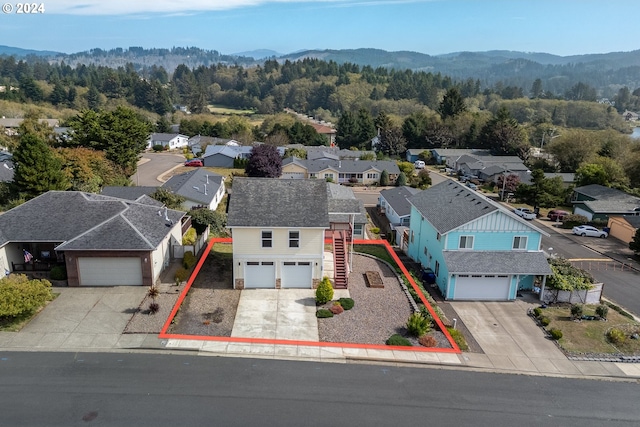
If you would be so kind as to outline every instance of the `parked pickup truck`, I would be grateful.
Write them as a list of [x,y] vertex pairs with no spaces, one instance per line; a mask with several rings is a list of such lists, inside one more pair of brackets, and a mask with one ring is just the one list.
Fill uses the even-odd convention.
[[536,214],[531,210],[527,208],[517,208],[513,210],[515,214],[527,220],[532,220],[536,218]]

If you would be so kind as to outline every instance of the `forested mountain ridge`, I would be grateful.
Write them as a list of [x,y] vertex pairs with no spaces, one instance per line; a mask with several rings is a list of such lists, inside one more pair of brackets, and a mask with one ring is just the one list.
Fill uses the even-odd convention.
[[[281,63],[310,58],[341,64],[348,63],[375,68],[381,67],[389,69],[420,71],[443,74],[457,80],[478,79],[484,87],[499,84],[506,86],[516,86],[528,89],[537,78],[545,83],[545,89],[555,94],[563,93],[578,81],[589,85],[597,89],[599,96],[612,97],[621,86],[633,88],[640,87],[640,51],[564,56],[541,53],[496,50],[484,52],[458,52],[439,55],[429,55],[417,52],[403,51],[390,52],[378,49],[365,49],[319,50],[307,50],[275,57]],[[180,64],[192,68],[221,64],[251,67],[264,64],[264,59],[255,59],[249,56],[253,52],[262,57],[269,51],[260,50],[229,55],[213,50],[206,50],[194,47],[174,47],[170,49],[118,48],[109,50],[97,49],[71,54],[29,50],[0,46],[0,54],[20,58],[29,56],[45,58],[51,63],[63,63],[72,67],[91,64],[115,68],[130,64],[138,71],[154,66],[164,68],[170,75]]]

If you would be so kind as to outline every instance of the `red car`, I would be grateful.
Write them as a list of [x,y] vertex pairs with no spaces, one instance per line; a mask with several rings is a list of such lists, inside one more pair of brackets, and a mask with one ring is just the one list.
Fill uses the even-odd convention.
[[186,161],[184,165],[190,167],[202,167],[203,165],[203,164],[202,160],[198,159],[194,159]]
[[547,216],[551,221],[563,221],[566,216],[570,215],[570,213],[566,211],[562,210],[550,210]]

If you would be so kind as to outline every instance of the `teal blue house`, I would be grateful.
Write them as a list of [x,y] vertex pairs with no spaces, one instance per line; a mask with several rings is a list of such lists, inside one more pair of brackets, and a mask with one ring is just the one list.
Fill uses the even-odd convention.
[[518,290],[532,290],[534,286],[543,287],[547,276],[552,273],[541,245],[542,236],[548,234],[529,222],[519,217],[481,194],[451,180],[447,180],[408,198],[411,206],[408,255],[425,269],[429,268],[435,273],[437,286],[446,300],[515,300]]

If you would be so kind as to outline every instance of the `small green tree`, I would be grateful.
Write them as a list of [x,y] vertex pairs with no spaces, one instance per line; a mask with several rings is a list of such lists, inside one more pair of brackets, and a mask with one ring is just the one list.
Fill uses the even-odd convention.
[[400,187],[401,186],[405,186],[407,183],[407,178],[403,171],[398,176],[396,180],[396,186]]
[[170,191],[165,188],[158,188],[154,193],[150,194],[150,197],[164,204],[167,208],[172,209],[182,209],[182,205],[186,199],[182,196],[174,193]]
[[383,170],[380,176],[380,186],[388,186],[389,184],[389,174],[387,170]]
[[426,189],[432,184],[432,180],[429,172],[426,168],[419,171],[418,176],[418,188],[422,189]]
[[227,214],[220,212],[211,210],[207,208],[202,208],[190,211],[190,215],[192,220],[192,224],[199,236],[201,234],[206,230],[207,226],[210,226],[210,233],[217,235],[223,235],[227,233],[225,229],[227,220]]
[[316,290],[316,303],[322,305],[320,304],[324,304],[333,299],[334,291],[331,283],[329,278],[326,275],[322,280],[318,286]]

